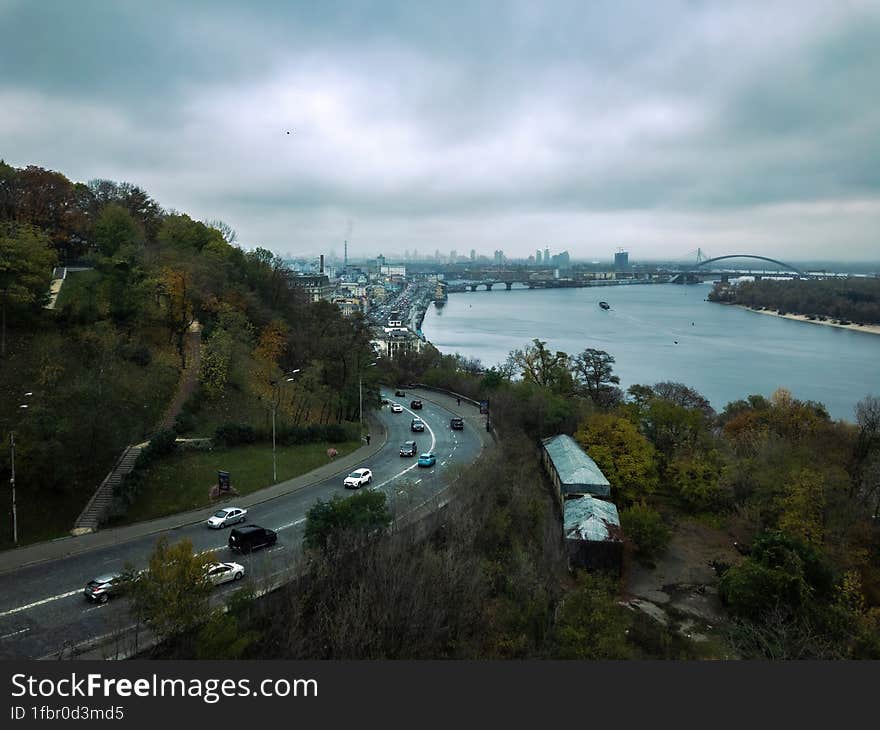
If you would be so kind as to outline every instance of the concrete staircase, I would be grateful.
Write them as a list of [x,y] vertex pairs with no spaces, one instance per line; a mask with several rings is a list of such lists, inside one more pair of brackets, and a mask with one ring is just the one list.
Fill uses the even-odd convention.
[[115,488],[127,474],[131,472],[138,457],[146,444],[134,446],[128,446],[117,461],[113,468],[103,480],[78,518],[71,532],[74,536],[94,532],[98,529],[100,524],[111,504]]

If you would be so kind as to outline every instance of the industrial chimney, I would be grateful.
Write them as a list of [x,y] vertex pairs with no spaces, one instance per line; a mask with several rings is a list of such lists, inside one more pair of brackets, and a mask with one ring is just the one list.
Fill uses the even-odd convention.
[[320,271],[319,273],[323,274],[324,272],[324,256],[322,253],[320,256]]

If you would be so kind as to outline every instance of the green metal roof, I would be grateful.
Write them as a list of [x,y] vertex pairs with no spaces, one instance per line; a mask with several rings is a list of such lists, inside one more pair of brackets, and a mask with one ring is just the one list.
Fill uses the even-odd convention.
[[578,498],[566,500],[564,504],[564,533],[566,539],[593,541],[603,542],[608,541],[622,541],[622,534],[618,511],[615,504],[586,495]]
[[610,496],[610,483],[593,460],[587,455],[574,439],[567,435],[559,435],[542,440],[542,444],[548,453],[562,483],[562,493],[587,493],[602,496]]

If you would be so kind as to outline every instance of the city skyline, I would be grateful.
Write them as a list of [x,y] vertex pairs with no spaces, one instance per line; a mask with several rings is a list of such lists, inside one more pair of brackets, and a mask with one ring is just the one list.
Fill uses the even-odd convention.
[[[449,4],[440,20],[428,9],[392,1],[375,7],[330,2],[316,12],[308,6],[261,2],[258,14],[227,2],[214,3],[210,17],[175,3],[137,5],[88,2],[44,5],[0,1],[0,60],[6,72],[0,83],[0,156],[16,167],[33,164],[64,172],[76,181],[107,178],[141,185],[164,206],[232,225],[244,247],[263,246],[288,256],[349,241],[351,255],[410,249],[504,252],[525,259],[547,240],[577,259],[602,259],[617,247],[627,248],[635,259],[677,258],[700,246],[716,254],[750,251],[793,260],[824,258],[830,252],[853,261],[875,260],[880,219],[880,117],[874,95],[880,62],[880,8],[873,3],[781,2],[710,6],[687,1],[588,7],[578,3]],[[40,59],[27,50],[40,30]]]

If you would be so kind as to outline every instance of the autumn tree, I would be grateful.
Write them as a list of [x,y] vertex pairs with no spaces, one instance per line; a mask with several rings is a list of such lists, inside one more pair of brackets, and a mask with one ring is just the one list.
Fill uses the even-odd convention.
[[48,237],[29,225],[0,224],[0,357],[6,357],[6,334],[8,313],[14,315],[37,309],[47,301],[53,270],[57,260],[56,254],[50,247]]
[[193,275],[187,267],[174,268],[167,266],[162,269],[158,283],[159,291],[164,303],[164,321],[169,333],[170,338],[176,345],[181,363],[181,368],[185,368],[187,363],[185,336],[196,319],[194,304]]
[[178,634],[208,618],[208,601],[213,587],[205,575],[204,567],[215,560],[213,553],[194,554],[192,544],[188,539],[171,545],[164,535],[157,542],[154,550],[150,557],[148,569],[139,575],[132,589],[131,610],[137,619],[146,623],[157,636],[164,639]]
[[632,422],[622,417],[610,414],[596,414],[585,421],[576,433],[575,438],[597,464],[611,484],[613,491],[623,503],[632,503],[639,500],[656,489],[658,482],[654,448]]

